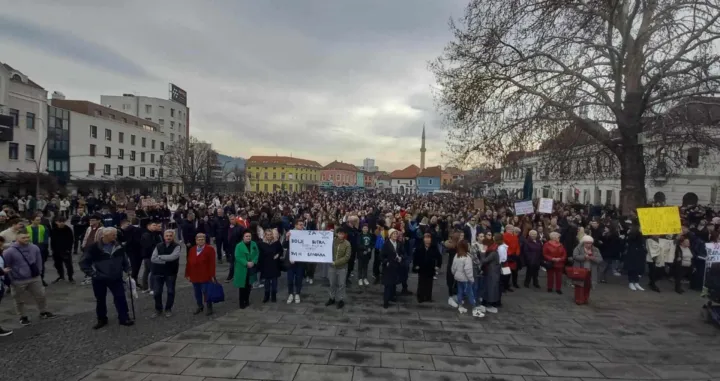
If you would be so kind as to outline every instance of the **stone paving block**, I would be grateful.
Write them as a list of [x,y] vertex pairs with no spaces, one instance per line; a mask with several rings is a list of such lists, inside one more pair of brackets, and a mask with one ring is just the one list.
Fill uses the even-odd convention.
[[525,346],[550,347],[564,347],[563,343],[559,340],[553,337],[542,336],[520,335],[512,335],[513,339],[520,345]]
[[324,349],[287,348],[283,348],[276,360],[278,362],[292,363],[309,364],[327,364],[331,351]]
[[318,365],[302,364],[299,368],[293,381],[351,381],[353,376],[353,367],[349,366],[327,365]]
[[296,324],[314,324],[320,318],[314,315],[298,314],[285,314],[280,318],[279,323]]
[[291,334],[294,329],[295,329],[295,325],[288,324],[282,323],[266,323],[260,322],[252,326],[248,331],[252,333],[273,334],[286,335]]
[[381,363],[383,367],[390,368],[413,369],[435,370],[431,355],[400,353],[394,353],[384,352],[381,356]]
[[527,323],[511,323],[503,320],[502,322],[484,322],[483,325],[485,331],[489,333],[502,334],[520,334],[524,332],[525,324]]
[[441,321],[442,329],[448,331],[471,332],[485,332],[484,326],[479,322],[452,321]]
[[201,376],[189,376],[179,375],[157,374],[151,374],[146,377],[143,381],[201,381],[208,380]]
[[418,313],[420,321],[421,320],[441,321],[442,322],[450,320],[458,320],[457,313],[452,314],[448,314],[448,311],[434,310],[430,310],[428,311],[422,311]]
[[661,350],[666,349],[662,347],[658,347],[646,340],[641,338],[623,339],[624,338],[615,338],[611,339],[603,339],[607,342],[614,348],[622,350],[635,350],[646,351]]
[[537,360],[555,360],[556,358],[549,352],[547,348],[543,347],[515,346],[503,345],[498,346],[504,355],[504,357],[516,359]]
[[380,336],[384,339],[410,340],[423,340],[424,336],[422,330],[418,329],[409,329],[401,328],[403,329],[391,328],[380,328]]
[[257,380],[290,381],[292,381],[299,367],[299,364],[261,362],[248,362],[236,377],[239,378]]
[[124,371],[117,371],[111,370],[99,369],[89,374],[89,375],[82,379],[82,381],[141,381],[148,376],[148,373],[140,373]]
[[492,358],[484,358],[485,362],[493,374],[523,375],[534,376],[542,376],[546,375],[542,368],[538,365],[536,361],[532,360],[504,359]]
[[217,344],[249,345],[253,345],[258,346],[267,338],[266,334],[243,333],[237,332],[226,332],[216,339],[214,343]]
[[103,364],[97,366],[98,369],[116,370],[122,371],[127,370],[134,365],[144,358],[146,356],[134,354],[128,354],[112,360]]
[[663,379],[677,380],[682,379],[708,379],[714,376],[709,373],[706,373],[706,368],[700,365],[654,365],[652,366],[647,366],[648,369],[658,376]]
[[604,362],[608,360],[600,354],[599,350],[579,348],[548,348],[548,350],[557,360],[566,361],[576,361],[599,362]]
[[282,347],[296,347],[303,348],[307,346],[310,341],[311,337],[309,336],[302,336],[280,335],[268,335],[266,339],[262,342],[261,346]]
[[447,355],[452,355],[453,353],[452,347],[447,343],[424,341],[403,341],[404,351],[407,353],[428,354]]
[[484,374],[467,373],[466,375],[469,381],[524,381],[524,378],[522,376],[508,375]]
[[164,356],[173,356],[185,347],[188,343],[177,343],[160,341],[146,346],[136,350],[131,353],[136,354],[147,355]]
[[234,346],[232,349],[224,358],[228,360],[258,361],[266,361],[270,362],[275,361],[277,357],[280,353],[282,348],[276,347],[245,346],[244,346]]
[[401,322],[397,319],[387,318],[372,317],[368,318],[364,318],[360,319],[360,326],[368,326],[384,328],[402,328]]
[[356,345],[356,349],[362,351],[394,352],[403,352],[403,342],[398,340],[369,339],[358,338]]
[[429,329],[438,330],[442,329],[442,324],[440,321],[426,320],[421,320],[417,319],[415,320],[402,320],[401,323],[403,329]]
[[215,332],[193,331],[186,331],[172,337],[169,341],[173,342],[196,343],[211,343],[221,336],[223,334],[220,332]]
[[547,374],[551,376],[562,377],[601,377],[602,375],[594,368],[590,364],[586,362],[556,361],[539,361],[540,365]]
[[225,360],[211,359],[197,359],[181,374],[186,375],[209,377],[230,378],[234,378],[247,363],[243,361]]
[[343,316],[323,315],[318,322],[320,324],[326,324],[338,326],[356,326],[360,325],[361,319],[356,317]]
[[172,374],[180,374],[196,359],[188,358],[153,356],[147,356],[128,370],[138,372]]
[[635,380],[646,379],[653,379],[658,378],[656,375],[646,368],[641,365],[635,364],[600,363],[592,363],[591,365],[605,377],[610,378],[615,378]]
[[424,334],[424,339],[427,341],[434,341],[456,343],[470,343],[471,341],[470,337],[468,333],[457,332],[441,330],[423,330]]
[[237,322],[217,321],[213,321],[203,325],[202,328],[203,331],[219,332],[246,332],[251,329],[254,323],[242,322]]
[[364,367],[354,367],[353,381],[410,381],[409,371],[405,369],[378,368]]
[[482,358],[476,357],[467,357],[441,356],[435,355],[432,356],[435,369],[439,371],[456,372],[487,373],[491,372]]
[[496,334],[477,332],[467,333],[471,342],[477,344],[495,344],[516,345],[518,344],[513,338],[510,334]]
[[306,325],[297,325],[295,329],[292,331],[292,335],[320,336],[335,336],[338,329],[338,326],[328,325]]
[[339,336],[327,337],[318,336],[316,337],[312,337],[308,346],[308,348],[322,349],[329,349],[334,350],[338,349],[343,350],[353,350],[356,348],[356,344],[357,338],[351,337],[343,337]]
[[474,344],[468,343],[455,343],[451,345],[456,356],[481,357],[494,357],[501,358],[505,357],[499,347],[495,345]]
[[347,351],[345,350],[333,350],[329,358],[328,364],[333,365],[346,365],[370,367],[381,367],[381,356],[380,352]]
[[462,373],[448,372],[433,371],[419,370],[410,370],[410,380],[413,381],[467,381],[466,375]]
[[339,336],[351,337],[362,338],[371,338],[378,339],[380,336],[380,328],[375,327],[363,326],[356,327],[352,326],[345,326],[341,327],[337,327],[336,335]]
[[189,344],[174,356],[179,357],[206,358],[222,359],[233,349],[233,345],[213,344]]
[[569,347],[584,348],[607,349],[611,349],[612,347],[609,343],[601,339],[582,336],[584,337],[566,337],[559,339],[561,343],[565,346]]
[[524,377],[525,381],[584,381],[588,379],[583,378],[583,379],[576,377],[565,377],[545,376],[526,376]]

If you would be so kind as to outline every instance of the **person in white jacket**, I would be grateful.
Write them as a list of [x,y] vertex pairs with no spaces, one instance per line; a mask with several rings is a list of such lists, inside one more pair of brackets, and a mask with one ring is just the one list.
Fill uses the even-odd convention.
[[467,309],[462,306],[465,296],[467,296],[468,301],[472,308],[472,315],[475,317],[485,317],[479,308],[476,307],[476,299],[473,290],[474,277],[472,260],[469,254],[469,246],[467,241],[463,240],[458,242],[457,251],[452,264],[451,271],[457,284],[457,292],[458,312],[462,314],[467,312]]

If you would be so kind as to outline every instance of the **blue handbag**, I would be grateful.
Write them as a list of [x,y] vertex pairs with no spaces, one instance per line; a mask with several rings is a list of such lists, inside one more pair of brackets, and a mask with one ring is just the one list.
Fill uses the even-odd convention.
[[218,283],[212,282],[208,284],[207,293],[208,303],[215,303],[224,302],[225,298],[223,286]]

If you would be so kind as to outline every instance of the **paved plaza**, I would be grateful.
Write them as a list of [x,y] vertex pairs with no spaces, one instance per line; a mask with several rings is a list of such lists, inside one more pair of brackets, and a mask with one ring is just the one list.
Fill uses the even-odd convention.
[[[63,316],[17,329],[13,336],[0,339],[0,380],[165,381],[220,381],[229,379],[307,381],[389,381],[394,380],[437,381],[634,380],[648,379],[697,380],[720,379],[720,330],[700,320],[700,307],[703,301],[697,293],[675,294],[668,283],[662,283],[664,293],[631,292],[617,279],[593,292],[590,306],[575,306],[569,287],[563,295],[549,294],[542,289],[522,289],[504,297],[501,313],[480,319],[460,315],[448,306],[443,277],[435,282],[434,303],[418,305],[413,297],[401,297],[399,303],[386,310],[381,309],[381,285],[360,289],[356,284],[349,290],[347,306],[342,310],[324,307],[328,291],[321,283],[304,287],[302,304],[285,304],[286,289],[281,286],[278,303],[261,304],[262,289],[253,291],[251,308],[237,309],[237,291],[226,284],[227,302],[219,304],[213,317],[191,315],[194,304],[189,286],[180,279],[174,317],[151,319],[152,297],[143,294],[136,304],[137,324],[132,327],[119,327],[111,314],[111,326],[98,332],[90,328],[95,320],[93,297],[87,287],[65,285],[48,288],[49,299],[59,297],[65,306],[55,310]],[[2,302],[2,316],[9,316],[13,302],[9,298]]]

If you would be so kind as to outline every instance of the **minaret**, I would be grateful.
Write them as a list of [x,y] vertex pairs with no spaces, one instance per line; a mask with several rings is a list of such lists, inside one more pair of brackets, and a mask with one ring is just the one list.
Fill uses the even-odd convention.
[[425,145],[425,125],[423,125],[422,136],[420,152],[421,154],[420,165],[420,169],[421,171],[425,169],[425,154],[426,150]]

